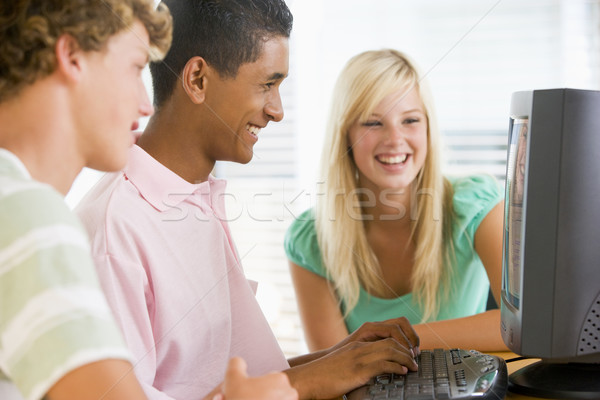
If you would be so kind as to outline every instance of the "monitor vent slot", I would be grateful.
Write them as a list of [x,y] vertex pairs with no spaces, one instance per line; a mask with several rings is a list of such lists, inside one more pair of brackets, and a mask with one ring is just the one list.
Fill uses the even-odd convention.
[[586,318],[581,332],[577,351],[577,355],[586,355],[600,352],[600,293],[593,303]]

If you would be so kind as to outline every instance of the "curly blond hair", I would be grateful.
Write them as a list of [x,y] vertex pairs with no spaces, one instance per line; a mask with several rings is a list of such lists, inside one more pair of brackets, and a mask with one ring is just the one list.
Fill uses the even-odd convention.
[[150,46],[150,55],[152,59],[162,59],[170,47],[172,34],[172,20],[166,6],[162,5],[155,9],[152,0],[12,0],[0,3],[0,103],[17,95],[23,88],[52,73],[56,67],[55,46],[58,39],[65,34],[73,36],[83,51],[99,51],[103,49],[110,37],[132,25],[138,19],[145,27],[149,34]]

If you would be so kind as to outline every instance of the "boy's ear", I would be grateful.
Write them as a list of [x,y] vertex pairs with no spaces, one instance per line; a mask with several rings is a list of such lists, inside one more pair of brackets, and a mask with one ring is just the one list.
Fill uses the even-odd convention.
[[184,67],[181,78],[182,80],[182,86],[188,97],[194,104],[200,104],[205,101],[206,89],[208,82],[207,75],[208,69],[208,65],[202,57],[196,56],[188,60],[188,61]]
[[67,34],[63,34],[58,39],[55,46],[55,52],[57,63],[56,68],[66,79],[71,80],[79,81],[81,77],[85,61],[85,52],[80,47],[75,38]]

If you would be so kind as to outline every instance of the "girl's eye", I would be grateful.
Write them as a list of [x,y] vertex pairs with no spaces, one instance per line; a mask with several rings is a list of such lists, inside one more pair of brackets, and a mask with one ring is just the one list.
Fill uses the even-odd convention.
[[409,124],[417,123],[421,121],[417,118],[409,118],[405,120],[404,123]]
[[380,126],[382,122],[374,120],[372,121],[367,121],[362,124],[362,125],[367,127]]

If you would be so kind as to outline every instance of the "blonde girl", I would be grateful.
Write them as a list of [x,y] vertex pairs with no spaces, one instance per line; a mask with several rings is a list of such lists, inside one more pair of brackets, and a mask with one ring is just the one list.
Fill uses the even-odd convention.
[[336,83],[321,162],[324,192],[319,194],[315,209],[308,210],[293,223],[286,234],[285,244],[307,342],[312,351],[327,348],[366,322],[402,316],[408,318],[421,338],[421,348],[458,347],[492,350],[505,349],[499,333],[499,310],[485,311],[490,286],[496,301],[500,295],[503,205],[501,190],[493,177],[482,175],[457,178],[447,178],[441,173],[439,139],[431,98],[415,66],[405,55],[394,49],[362,52],[347,63]]

